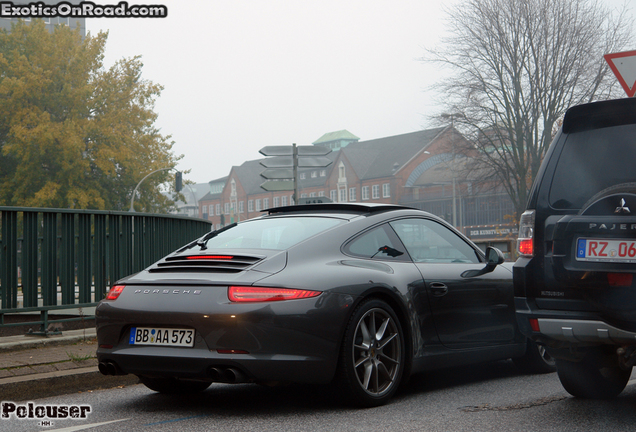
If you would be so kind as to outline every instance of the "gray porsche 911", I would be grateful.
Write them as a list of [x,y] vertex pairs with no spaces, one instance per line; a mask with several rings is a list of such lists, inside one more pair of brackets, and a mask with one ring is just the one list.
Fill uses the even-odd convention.
[[519,333],[515,319],[511,270],[499,250],[488,247],[485,254],[444,220],[422,211],[393,205],[317,204],[273,208],[260,217],[215,230],[169,255],[139,273],[117,282],[96,309],[99,369],[105,375],[134,374],[150,389],[164,393],[203,392],[212,382],[237,383],[335,383],[347,400],[361,406],[375,406],[385,403],[412,373],[438,368],[505,359],[512,360],[528,372],[552,372],[555,364],[545,351]]

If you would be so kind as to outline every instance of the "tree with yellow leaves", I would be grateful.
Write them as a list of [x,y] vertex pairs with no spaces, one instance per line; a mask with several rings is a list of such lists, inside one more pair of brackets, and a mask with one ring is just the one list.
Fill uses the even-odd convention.
[[[172,154],[173,143],[168,136],[162,136],[154,125],[157,116],[154,110],[154,102],[163,87],[141,78],[142,63],[139,57],[121,60],[106,71],[102,63],[107,34],[89,35],[82,40],[78,30],[61,25],[49,33],[40,19],[29,23],[17,22],[10,32],[0,30],[0,205],[35,207],[113,210],[126,210],[135,186],[149,172],[173,166],[182,157]],[[160,171],[143,182],[135,206],[137,210],[159,212],[167,211],[174,203],[161,193],[160,187],[174,176],[170,171]]]

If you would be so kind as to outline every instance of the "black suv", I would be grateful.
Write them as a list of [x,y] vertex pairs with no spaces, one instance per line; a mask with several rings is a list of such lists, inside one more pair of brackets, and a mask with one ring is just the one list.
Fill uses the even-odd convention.
[[550,146],[531,190],[527,208],[520,220],[518,247],[520,257],[514,265],[513,272],[517,318],[521,331],[537,343],[546,347],[548,353],[556,359],[558,375],[564,388],[574,396],[590,398],[612,398],[621,393],[630,378],[632,367],[636,362],[636,207],[636,98],[605,101],[576,106],[567,110],[562,127]]

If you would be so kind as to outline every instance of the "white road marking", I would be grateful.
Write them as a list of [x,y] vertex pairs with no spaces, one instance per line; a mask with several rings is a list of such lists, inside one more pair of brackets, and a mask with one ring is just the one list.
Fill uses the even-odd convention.
[[47,431],[49,432],[69,432],[80,431],[108,424],[124,421],[130,420],[130,417],[125,419],[115,420],[106,422],[90,424],[87,424],[58,429],[52,430]]

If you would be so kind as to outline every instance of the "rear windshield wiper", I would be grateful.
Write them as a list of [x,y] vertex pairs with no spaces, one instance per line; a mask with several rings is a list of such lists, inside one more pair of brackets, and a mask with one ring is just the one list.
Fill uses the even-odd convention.
[[203,250],[207,249],[206,244],[208,240],[215,237],[221,233],[234,227],[238,225],[237,224],[236,222],[233,223],[217,230],[211,232],[207,234],[196,242],[196,245],[200,246],[202,251]]

